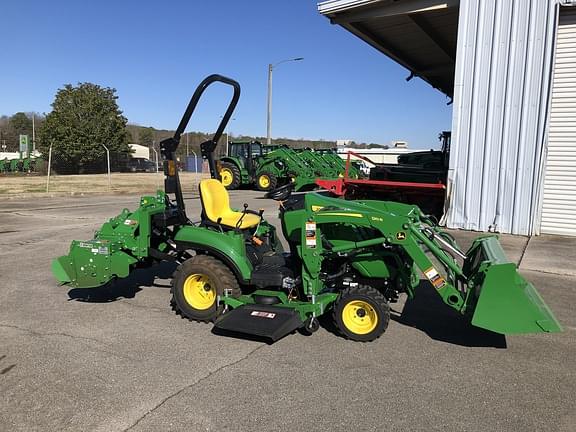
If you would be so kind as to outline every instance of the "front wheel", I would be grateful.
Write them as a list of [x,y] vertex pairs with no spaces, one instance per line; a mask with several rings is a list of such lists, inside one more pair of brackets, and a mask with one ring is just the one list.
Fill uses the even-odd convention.
[[234,190],[238,188],[241,184],[241,174],[239,168],[234,164],[227,162],[222,162],[221,167],[219,173],[221,181],[224,187],[228,190]]
[[377,290],[369,286],[360,285],[355,287],[350,287],[343,290],[336,301],[333,311],[333,320],[340,333],[347,338],[356,341],[367,342],[375,340],[383,334],[387,328],[390,317],[390,310],[389,305],[384,295]]
[[259,174],[256,180],[256,184],[257,188],[261,191],[269,191],[275,189],[277,184],[277,177],[273,174],[268,172],[264,172]]
[[213,257],[206,255],[197,255],[182,263],[175,271],[172,282],[172,305],[176,312],[185,318],[198,321],[211,321],[217,318],[221,312],[221,308],[218,308],[217,300],[218,296],[222,296],[226,289],[233,297],[239,297],[241,291],[235,276],[225,264]]

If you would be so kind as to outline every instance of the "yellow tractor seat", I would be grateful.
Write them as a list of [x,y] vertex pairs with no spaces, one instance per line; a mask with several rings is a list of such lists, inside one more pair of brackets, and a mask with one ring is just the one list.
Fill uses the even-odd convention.
[[[203,208],[203,212],[206,218],[213,223],[222,225],[227,227],[245,229],[257,226],[260,222],[261,218],[257,215],[249,213],[244,214],[240,212],[232,210],[229,204],[229,196],[227,191],[220,181],[215,179],[206,179],[201,181],[199,187],[201,200]],[[236,225],[241,218],[239,226]]]

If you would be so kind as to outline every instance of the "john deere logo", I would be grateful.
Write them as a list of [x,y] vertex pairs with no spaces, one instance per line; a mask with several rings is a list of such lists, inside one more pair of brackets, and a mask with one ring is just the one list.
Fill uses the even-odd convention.
[[405,232],[397,232],[396,235],[396,239],[399,240],[405,240],[406,236]]

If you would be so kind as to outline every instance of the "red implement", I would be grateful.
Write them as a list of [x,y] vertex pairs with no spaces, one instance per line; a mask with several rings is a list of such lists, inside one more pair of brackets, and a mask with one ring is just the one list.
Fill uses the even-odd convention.
[[316,184],[322,188],[329,191],[336,196],[342,196],[348,199],[380,199],[403,202],[419,205],[423,210],[436,215],[437,217],[441,216],[446,189],[446,185],[439,183],[426,183],[385,180],[353,179],[349,178],[348,173],[352,156],[375,165],[369,158],[349,150],[346,165],[345,176],[337,179],[316,179]]

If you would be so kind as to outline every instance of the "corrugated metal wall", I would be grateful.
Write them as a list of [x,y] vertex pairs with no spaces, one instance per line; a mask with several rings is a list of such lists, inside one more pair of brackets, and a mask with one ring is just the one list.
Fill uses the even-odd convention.
[[576,236],[576,163],[576,7],[561,8],[559,18],[556,41],[553,84],[548,134],[540,228],[542,233],[547,233]]
[[447,217],[448,227],[529,235],[538,230],[537,219],[542,193],[543,151],[545,147],[555,29],[557,18],[556,0],[460,0],[460,10],[453,115],[453,142],[450,161],[449,180],[449,193],[450,207]]

